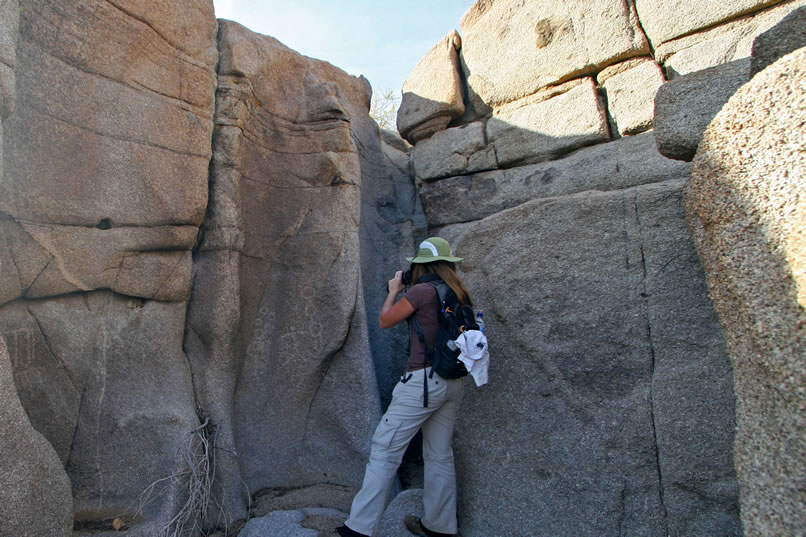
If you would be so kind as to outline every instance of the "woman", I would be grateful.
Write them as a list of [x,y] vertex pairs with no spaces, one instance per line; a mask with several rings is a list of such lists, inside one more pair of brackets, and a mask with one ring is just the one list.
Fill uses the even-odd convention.
[[[337,531],[343,537],[368,537],[376,534],[394,478],[408,444],[419,429],[423,431],[424,485],[424,515],[422,520],[407,516],[406,526],[417,535],[430,536],[454,535],[457,531],[456,510],[456,485],[452,445],[453,430],[463,393],[463,379],[444,379],[435,373],[431,377],[424,348],[410,322],[410,352],[405,373],[394,389],[392,400],[373,436],[370,458],[366,468],[363,484],[353,501],[349,518]],[[456,273],[454,264],[462,259],[451,255],[450,245],[444,239],[433,237],[422,242],[416,257],[406,259],[412,263],[411,281],[416,283],[395,303],[396,296],[405,288],[400,270],[388,284],[388,294],[380,312],[379,321],[381,328],[389,328],[415,316],[431,349],[437,336],[441,306],[435,288],[425,281],[441,279],[453,290],[461,304],[471,305],[469,293]],[[427,388],[427,406],[424,405],[424,382]]]

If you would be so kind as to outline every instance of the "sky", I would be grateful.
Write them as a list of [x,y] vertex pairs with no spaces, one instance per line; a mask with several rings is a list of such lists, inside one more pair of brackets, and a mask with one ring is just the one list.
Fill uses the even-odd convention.
[[453,29],[459,30],[460,18],[476,0],[214,0],[216,17],[233,20],[256,32],[274,37],[287,46],[307,56],[327,61],[353,75],[364,75],[371,83],[376,94],[392,89],[398,97],[402,86],[415,66],[428,50]]

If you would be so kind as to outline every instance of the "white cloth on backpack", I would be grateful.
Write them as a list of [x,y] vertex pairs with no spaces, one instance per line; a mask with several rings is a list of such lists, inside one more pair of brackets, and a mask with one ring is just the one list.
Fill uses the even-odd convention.
[[465,330],[454,342],[461,352],[458,358],[465,366],[468,371],[473,378],[477,386],[482,386],[488,382],[488,367],[490,358],[487,339],[483,332],[476,330]]

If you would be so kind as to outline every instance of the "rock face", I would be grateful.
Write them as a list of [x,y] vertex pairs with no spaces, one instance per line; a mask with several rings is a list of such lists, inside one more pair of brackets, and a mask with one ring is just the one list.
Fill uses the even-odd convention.
[[692,161],[706,127],[729,99],[749,78],[750,60],[744,59],[699,71],[695,73],[678,77],[661,87],[655,97],[656,136],[660,153],[669,158]]
[[9,1],[4,3],[0,11],[0,118],[5,119],[13,113],[16,95],[15,84],[16,48],[18,35],[19,15],[19,5],[17,1]]
[[0,459],[0,537],[70,537],[73,526],[73,514],[70,482],[56,453],[48,441],[32,427],[18,397],[12,374],[12,364],[4,340],[0,337],[0,453],[16,455]]
[[477,1],[462,18],[461,29],[463,39],[462,60],[469,90],[491,105],[512,101],[530,94],[542,88],[583,74],[595,72],[612,62],[648,53],[648,45],[629,2],[622,0],[599,0],[583,3],[522,2],[517,0]]
[[[192,263],[190,254],[206,205],[216,58],[211,4],[203,3],[178,17],[179,9],[169,3],[154,11],[147,7],[155,2],[142,2],[139,8],[149,13],[128,12],[112,3],[86,0],[61,8],[36,2],[21,1],[20,39],[17,50],[16,109],[4,126],[6,134],[4,161],[5,176],[0,186],[0,209],[9,265],[16,267],[18,283],[0,293],[3,303],[19,297],[36,298],[108,288],[125,295],[173,302],[186,300],[190,290]],[[84,13],[92,12],[97,23],[91,24]],[[168,24],[162,17],[178,15]]]
[[737,400],[736,467],[742,487],[742,518],[747,535],[765,536],[799,533],[806,524],[802,483],[806,475],[806,443],[803,433],[806,378],[803,367],[806,290],[806,184],[806,164],[802,150],[806,104],[806,49],[799,49],[756,75],[752,81],[738,91],[709,126],[695,158],[692,178],[685,199],[694,237],[708,277],[710,292],[722,322],[735,371]]
[[780,2],[782,0],[736,0],[728,3],[720,2],[709,3],[704,5],[688,2],[684,0],[635,0],[636,8],[642,24],[654,46],[691,32],[711,26],[747,12],[761,9],[766,6]]
[[[77,2],[65,10],[23,0],[18,55],[16,112],[9,120],[1,210],[11,216],[41,223],[106,228],[116,227],[201,224],[206,202],[206,170],[210,155],[211,115],[216,53],[213,38],[216,25],[199,9],[196,18],[179,19],[174,31],[195,35],[186,52],[171,43],[173,35],[162,36],[144,21],[107,2]],[[180,190],[156,179],[166,176],[185,179]],[[83,11],[94,10],[101,24],[88,24]],[[95,46],[75,46],[79,38]],[[42,158],[26,159],[33,151]],[[85,99],[91,89],[94,100]],[[69,182],[62,181],[65,176],[74,178]]]
[[[5,131],[3,123],[14,110],[16,96],[15,79],[16,53],[16,45],[18,36],[19,14],[19,6],[17,2],[11,1],[3,4],[0,9],[0,121],[0,142],[5,140]],[[44,261],[41,256],[38,260],[36,255],[30,256],[25,259],[12,250],[13,244],[18,241],[10,240],[9,234],[18,230],[18,226],[9,225],[7,219],[0,212],[0,245],[4,246],[0,250],[0,304],[19,296],[25,287],[29,286],[32,280],[30,276],[24,280],[19,274],[20,270],[17,266],[13,272],[9,269],[16,261],[12,262],[13,257],[19,258],[19,264],[40,263],[39,271]],[[2,158],[0,158],[0,172],[2,172]]]
[[[376,335],[370,345],[370,316],[378,313],[384,285],[398,267],[402,236],[408,252],[416,211],[412,180],[394,165],[395,160],[407,162],[408,156],[381,141],[379,131],[368,115],[370,91],[367,81],[350,76],[325,62],[303,57],[270,37],[260,36],[237,24],[221,20],[219,32],[219,80],[210,203],[200,246],[186,343],[200,402],[212,411],[225,443],[237,450],[238,457],[225,457],[234,473],[221,482],[224,503],[244,507],[242,478],[249,489],[298,487],[322,483],[360,486],[371,435],[379,418],[378,381],[402,366],[403,347],[390,356],[389,336]],[[378,379],[372,353],[379,354]]]
[[[19,396],[34,426],[51,443],[71,481],[75,519],[79,526],[120,516],[145,537],[159,534],[189,498],[189,464],[214,466],[210,511],[200,524],[210,529],[228,527],[248,515],[249,494],[263,487],[291,487],[322,483],[355,486],[361,481],[366,450],[382,404],[377,385],[387,386],[403,366],[405,348],[399,331],[383,335],[366,317],[379,311],[385,284],[426,224],[408,170],[407,148],[383,143],[377,127],[368,117],[370,85],[324,62],[302,57],[273,40],[231,23],[216,24],[211,2],[122,4],[84,0],[60,7],[27,1],[8,10],[7,38],[0,39],[6,123],[5,172],[0,188],[0,333],[8,339]],[[210,449],[197,458],[184,458],[203,441]],[[23,13],[18,30],[12,15]],[[19,34],[19,47],[7,44]]]
[[[756,393],[733,393],[733,368],[681,207],[681,193],[691,166],[663,155],[691,161],[708,123],[750,76],[750,49],[757,50],[758,65],[798,44],[800,0],[772,2],[750,0],[725,6],[637,1],[628,6],[599,3],[595,13],[614,15],[585,26],[572,7],[533,2],[478,2],[463,18],[462,72],[472,113],[454,121],[448,129],[414,145],[411,161],[431,233],[448,237],[466,259],[462,270],[479,307],[486,309],[493,356],[490,386],[469,391],[457,433],[456,452],[462,486],[461,528],[464,535],[530,534],[561,535],[738,535],[751,528],[740,524],[739,502],[763,503],[764,514],[777,508],[793,526],[776,526],[780,535],[801,522],[791,512],[803,503],[792,490],[761,493],[766,480],[754,482],[748,499],[733,468],[734,422],[743,405],[755,406]],[[606,26],[610,35],[584,51],[555,48],[547,67],[538,62],[542,49],[559,46],[568,35],[593,35]],[[802,420],[795,392],[788,395],[790,425]],[[771,442],[762,446],[771,461],[782,445]],[[506,492],[489,479],[502,474]],[[495,169],[483,155],[495,148]],[[803,456],[795,444],[785,460]],[[617,28],[636,28],[629,40]],[[645,47],[644,28],[652,42],[652,51]],[[486,433],[505,429],[505,437]],[[775,148],[764,161],[775,161]],[[781,189],[796,198],[790,186]],[[765,428],[760,438],[773,437]]]
[[[730,458],[732,411],[730,368],[680,209],[681,180],[605,193],[593,192],[536,200],[486,218],[464,230],[457,250],[464,258],[463,273],[477,305],[492,313],[488,329],[496,359],[489,389],[471,390],[466,398],[455,446],[463,480],[463,533],[468,535],[515,534],[525,527],[535,527],[547,535],[729,535],[739,531],[735,479]],[[503,489],[488,478],[494,473],[510,485]],[[693,486],[709,507],[691,499]],[[694,452],[691,444],[708,448]],[[693,292],[679,294],[681,286]]]
[[486,144],[485,129],[483,122],[474,122],[460,127],[452,128],[442,131],[416,145],[411,157],[412,169],[417,180],[426,181],[497,168],[494,146]]
[[793,11],[772,28],[758,36],[753,42],[752,55],[751,76],[753,76],[785,55],[798,49],[806,46],[806,5]]
[[[180,2],[119,3],[84,0],[57,5],[24,0],[19,3],[19,37],[16,52],[16,106],[4,123],[4,174],[0,189],[0,234],[3,238],[0,328],[8,343],[19,395],[34,427],[53,445],[72,483],[74,514],[78,522],[123,515],[129,523],[142,493],[153,483],[185,470],[181,452],[198,424],[189,367],[181,345],[192,274],[192,251],[207,202],[207,170],[210,158],[217,54],[212,2],[199,1],[189,10]],[[184,495],[179,487],[166,487],[158,500],[143,506],[142,517],[155,525],[171,520]]]
[[[465,537],[512,535],[772,536],[798,533],[803,526],[803,308],[803,49],[762,70],[798,44],[802,0],[715,2],[481,0],[462,18],[462,37],[453,31],[429,52],[406,83],[399,127],[413,146],[370,121],[370,84],[229,21],[215,21],[211,0],[0,2],[0,113],[3,123],[3,173],[0,182],[0,332],[11,360],[0,349],[0,393],[4,397],[0,457],[2,532],[67,535],[72,525],[110,528],[120,515],[133,536],[155,537],[180,528],[171,522],[187,506],[190,522],[210,534],[312,534],[333,529],[363,475],[371,434],[406,360],[407,329],[381,330],[375,320],[386,295],[386,283],[420,239],[435,233],[447,237],[466,260],[460,267],[478,308],[485,310],[493,358],[488,386],[468,389],[455,444],[460,490],[460,528]],[[420,512],[420,491],[400,493],[384,517],[384,533],[403,536],[402,515]],[[693,165],[658,153],[688,158],[699,145],[695,177],[684,198],[702,264],[687,229],[682,197]],[[38,528],[26,523],[44,500],[49,507]],[[757,76],[730,98],[746,80],[751,48]],[[188,480],[191,475],[210,477],[201,489]]]
[[[221,22],[220,98],[215,162],[233,162],[239,181],[240,218],[245,222],[239,276],[241,302],[237,338],[242,361],[235,401],[236,442],[241,469],[249,488],[300,486],[324,481],[359,483],[363,464],[355,455],[365,449],[364,441],[378,420],[377,391],[366,335],[366,316],[362,299],[359,234],[361,163],[350,133],[359,110],[367,111],[370,96],[364,81],[348,76],[326,63],[305,58],[270,38],[262,38],[238,25]],[[261,104],[250,109],[251,99]]]
[[657,152],[653,132],[582,149],[565,158],[548,162],[449,178],[424,185],[420,191],[429,225],[435,227],[481,219],[537,198],[561,196],[591,190],[611,191],[643,184],[687,177],[690,169],[688,164],[667,159]]
[[[74,507],[77,520],[96,520],[128,513],[133,501],[154,482],[182,471],[181,451],[190,440],[189,432],[198,426],[188,365],[181,345],[186,305],[122,297],[105,290],[29,303],[18,301],[3,307],[0,330],[8,339],[10,350],[15,357],[14,372],[22,400],[35,427],[47,437],[66,466],[74,490]],[[168,497],[147,506],[146,515],[171,517],[172,502],[180,502],[174,490]]]
[[[655,58],[664,64],[667,75],[671,80],[676,76],[695,72],[700,70],[749,57],[755,40],[760,35],[779,23],[788,14],[799,7],[806,5],[806,0],[790,0],[774,3],[763,11],[754,11],[719,24],[697,31],[691,31],[685,35],[660,44],[655,44]],[[731,11],[735,5],[748,5],[752,2],[698,4],[697,8],[703,11],[702,19],[709,18],[708,11]],[[682,14],[690,10],[693,4],[679,8]],[[672,9],[678,9],[678,3],[664,3]],[[762,3],[757,3],[760,8]]]
[[433,47],[417,65],[404,84],[402,100],[397,114],[397,127],[402,136],[412,143],[429,137],[434,133],[445,129],[452,120],[463,115],[465,108],[462,92],[462,85],[459,75],[459,51],[461,47],[461,38],[454,30]]
[[[10,356],[6,341],[0,334],[0,522],[0,537],[70,537],[73,527],[73,504],[70,481],[64,469],[63,461],[43,434],[34,427],[20,399],[13,375],[20,362],[30,356],[32,348],[28,347],[21,353],[14,349]],[[0,212],[0,243],[3,247],[0,254],[0,304],[17,297],[31,282],[21,280],[19,266],[42,263],[41,251],[23,256],[25,240],[18,242],[20,227],[12,224]],[[16,51],[20,7],[15,0],[0,5],[0,117],[4,121],[14,112],[16,95],[15,81]],[[45,392],[41,399],[64,405],[64,400],[59,401],[59,388]],[[52,432],[56,435],[62,430],[71,427],[69,417],[66,424],[54,421]],[[0,142],[4,141],[4,128],[0,122]],[[19,263],[13,271],[8,268],[12,260]],[[3,162],[0,156],[0,176]]]
[[620,135],[631,135],[651,129],[653,125],[653,113],[652,100],[659,87],[664,84],[665,78],[662,68],[654,61],[650,59],[634,59],[608,68],[599,73],[597,80],[601,86],[607,99],[611,122],[611,129]]
[[605,110],[598,96],[594,81],[588,77],[512,103],[497,110],[487,123],[487,138],[495,148],[497,162],[501,167],[550,160],[579,147],[609,140],[610,136]]
[[364,298],[368,321],[368,334],[383,410],[388,406],[394,386],[400,378],[407,359],[408,332],[404,325],[382,331],[376,320],[385,299],[388,280],[399,270],[407,268],[405,257],[411,255],[412,246],[427,236],[427,225],[414,180],[409,173],[409,152],[405,153],[386,143],[380,143],[380,151],[373,150],[379,146],[369,130],[361,130],[366,135],[361,138],[362,147],[367,149],[360,152],[362,173],[360,242],[362,255],[361,267]]

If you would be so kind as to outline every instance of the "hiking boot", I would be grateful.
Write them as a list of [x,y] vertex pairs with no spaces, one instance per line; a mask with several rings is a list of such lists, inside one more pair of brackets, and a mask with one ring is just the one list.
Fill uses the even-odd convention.
[[448,534],[432,531],[423,526],[420,518],[413,515],[407,515],[404,519],[404,524],[409,531],[415,535],[423,537],[459,537],[459,534]]
[[345,525],[343,525],[337,528],[336,527],[336,532],[342,537],[369,537],[369,536],[359,533],[353,530]]

